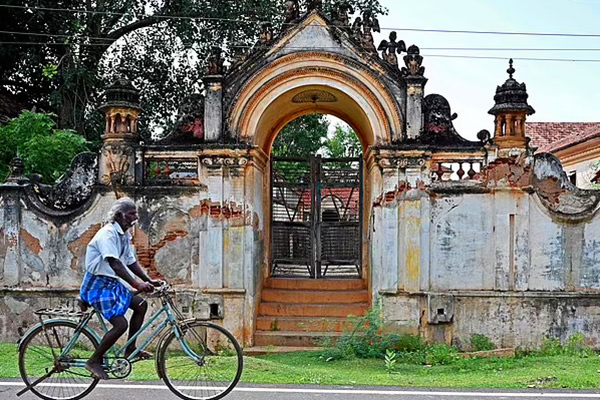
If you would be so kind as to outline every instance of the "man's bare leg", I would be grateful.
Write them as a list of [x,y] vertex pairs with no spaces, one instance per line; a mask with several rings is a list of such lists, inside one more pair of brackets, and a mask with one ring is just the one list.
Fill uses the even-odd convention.
[[[142,298],[138,296],[134,296],[131,301],[129,308],[133,310],[133,314],[130,320],[128,340],[132,338],[140,329],[143,323],[144,319],[148,306],[146,301]],[[136,350],[136,346],[135,341],[129,345],[125,351],[125,357],[127,357],[131,354]],[[153,355],[151,353],[144,351],[140,351],[137,356],[138,357],[144,359],[149,358]]]
[[125,332],[128,326],[127,321],[124,316],[114,316],[108,321],[114,326],[111,330],[107,332],[101,341],[99,346],[94,353],[86,363],[85,367],[95,378],[102,379],[109,379],[107,374],[102,367],[103,356],[116,342]]

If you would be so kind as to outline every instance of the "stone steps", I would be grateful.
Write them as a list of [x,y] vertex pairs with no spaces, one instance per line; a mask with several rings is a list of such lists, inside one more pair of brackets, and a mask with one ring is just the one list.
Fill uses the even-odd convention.
[[308,347],[323,346],[326,341],[332,343],[343,334],[340,332],[309,332],[287,331],[276,331],[272,332],[268,331],[256,331],[254,339],[255,341],[255,346],[275,346],[298,347]]
[[265,331],[288,331],[311,332],[342,332],[345,330],[351,329],[351,325],[347,318],[343,317],[324,317],[320,318],[312,317],[288,317],[266,316],[258,316],[256,324],[256,330]]
[[361,279],[310,279],[288,278],[268,278],[265,283],[264,288],[296,290],[325,290],[342,291],[367,289],[366,282]]
[[262,301],[267,302],[295,303],[316,304],[323,304],[342,303],[346,304],[365,303],[369,302],[369,295],[367,290],[301,290],[279,289],[272,289],[263,289],[262,296]]
[[313,317],[317,318],[326,317],[346,317],[352,315],[363,315],[368,307],[368,303],[356,303],[352,304],[334,303],[321,304],[307,303],[295,303],[273,302],[262,302],[259,306],[259,316],[276,316],[281,317],[285,316],[306,317]]
[[254,351],[259,352],[267,348],[276,352],[280,349],[309,349],[333,343],[347,330],[352,328],[348,319],[348,315],[363,316],[369,307],[369,295],[365,281],[358,279],[321,279],[269,278],[264,285],[258,310],[254,340]]

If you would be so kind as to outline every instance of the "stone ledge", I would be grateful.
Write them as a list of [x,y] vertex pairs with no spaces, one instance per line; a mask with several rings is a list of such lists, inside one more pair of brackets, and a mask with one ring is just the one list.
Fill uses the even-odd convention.
[[383,289],[378,291],[378,294],[388,297],[417,296],[454,296],[455,298],[466,297],[479,297],[502,298],[570,298],[575,299],[579,298],[594,299],[600,299],[600,291],[571,291],[567,292],[561,291],[498,291],[479,291],[475,290],[471,291],[450,291],[444,292],[418,291],[410,292],[402,290]]
[[240,288],[208,288],[200,290],[204,294],[208,294],[229,295],[245,295],[246,293],[246,289]]

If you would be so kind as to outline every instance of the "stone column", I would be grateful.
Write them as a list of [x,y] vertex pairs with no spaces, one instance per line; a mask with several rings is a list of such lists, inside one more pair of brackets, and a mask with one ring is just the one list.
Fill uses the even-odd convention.
[[205,200],[208,208],[206,229],[201,231],[199,239],[200,248],[198,284],[200,288],[223,288],[223,209],[223,169],[224,157],[215,155],[213,156],[201,156],[200,176],[201,182],[207,186],[209,198]]
[[245,215],[244,181],[245,171],[248,162],[248,158],[243,156],[236,155],[225,158],[225,165],[223,177],[223,211],[224,215],[223,222],[223,231],[224,240],[223,244],[224,286],[230,288],[244,288],[244,265],[245,243],[244,237]]
[[427,79],[421,76],[409,76],[405,78],[407,86],[406,121],[406,130],[408,139],[416,139],[420,134],[423,128],[423,116],[422,103],[424,95],[424,87],[427,81]]
[[371,250],[372,258],[371,266],[372,270],[372,289],[374,300],[378,294],[388,292],[396,292],[399,284],[398,255],[398,205],[396,199],[399,180],[397,164],[393,158],[389,158],[384,155],[377,155],[377,166],[381,170],[382,184],[382,191],[373,209],[373,225],[371,229],[373,237]]
[[420,187],[422,183],[429,183],[428,171],[426,159],[430,156],[426,154],[409,154],[397,159],[400,173],[400,181],[405,182],[405,188],[398,205],[398,215],[399,225],[398,229],[399,277],[400,277],[398,287],[403,290],[410,292],[415,292],[421,289],[422,272],[421,268],[424,261],[428,264],[428,260],[423,260],[424,256],[428,257],[428,253],[423,254],[422,247],[429,247],[428,233],[424,235],[422,231],[424,227],[427,233],[429,229],[428,223],[429,219],[424,213],[428,214],[429,208],[429,197]]
[[423,116],[422,103],[424,95],[424,87],[427,81],[424,75],[425,68],[422,66],[423,58],[420,54],[420,50],[417,45],[412,45],[407,49],[407,53],[403,58],[405,65],[401,71],[403,77],[406,83],[407,96],[406,109],[406,133],[408,139],[414,139],[418,137],[423,129]]
[[20,275],[22,258],[20,254],[21,205],[20,199],[22,190],[25,185],[29,184],[29,180],[23,175],[24,171],[24,165],[22,160],[17,157],[11,162],[10,167],[11,173],[6,182],[0,186],[3,202],[3,220],[0,229],[0,233],[4,233],[0,238],[0,245],[3,241],[6,249],[4,260],[0,260],[0,266],[4,269],[0,271],[0,275],[3,279],[3,286],[17,286],[20,282]]
[[223,103],[222,105],[223,90],[222,85],[223,79],[223,75],[207,75],[203,79],[205,90],[205,99],[204,120],[205,126],[204,137],[206,142],[217,142],[222,138],[223,118]]

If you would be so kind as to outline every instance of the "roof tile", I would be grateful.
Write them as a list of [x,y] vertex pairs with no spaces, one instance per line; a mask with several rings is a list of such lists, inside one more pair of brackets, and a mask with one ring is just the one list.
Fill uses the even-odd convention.
[[531,137],[531,145],[538,148],[538,152],[552,152],[567,147],[596,136],[600,136],[600,122],[526,122],[526,136]]

